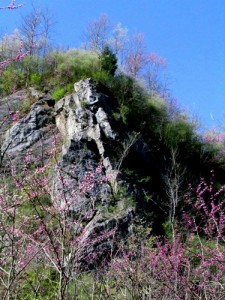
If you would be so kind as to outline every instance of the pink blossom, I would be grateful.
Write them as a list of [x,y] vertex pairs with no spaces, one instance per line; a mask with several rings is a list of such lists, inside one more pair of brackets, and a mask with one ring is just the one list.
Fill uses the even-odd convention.
[[19,119],[19,111],[15,111],[17,112],[11,112],[9,115],[13,122],[14,121],[18,121]]
[[10,4],[4,7],[0,7],[0,9],[17,9],[23,6],[25,4],[22,3],[15,5],[16,0],[12,0]]

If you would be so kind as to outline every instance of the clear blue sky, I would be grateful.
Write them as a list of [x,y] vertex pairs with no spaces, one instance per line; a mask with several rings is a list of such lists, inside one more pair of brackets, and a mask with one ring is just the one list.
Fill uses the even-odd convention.
[[[34,5],[40,5],[49,8],[56,21],[54,39],[57,44],[75,47],[80,44],[82,33],[88,22],[97,18],[105,12],[113,23],[121,22],[131,32],[143,32],[150,52],[155,52],[167,59],[170,85],[169,86],[178,103],[192,113],[197,115],[204,127],[217,126],[219,121],[225,124],[225,17],[225,0],[94,0],[41,0],[33,1]],[[10,31],[19,26],[21,14],[26,14],[30,10],[32,1],[22,0],[26,4],[22,9],[11,11],[0,11],[0,33]],[[0,0],[0,5],[6,5],[11,0]]]

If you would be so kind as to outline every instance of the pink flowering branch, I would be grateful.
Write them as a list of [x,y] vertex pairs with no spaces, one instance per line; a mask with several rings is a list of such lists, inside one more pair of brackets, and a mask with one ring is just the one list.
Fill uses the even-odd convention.
[[25,3],[15,4],[16,0],[12,0],[11,3],[6,6],[2,7],[0,7],[1,10],[6,9],[11,9],[9,10],[21,8],[24,4]]
[[[27,51],[23,53],[23,44],[21,41],[20,47],[15,57],[13,58],[9,58],[2,61],[0,61],[0,72],[1,74],[3,69],[4,70],[7,66],[13,62],[17,61],[21,61],[24,58],[30,54],[30,51]],[[24,5],[23,3],[17,4],[14,3],[17,1],[13,0],[12,0],[10,4],[4,7],[0,7],[0,9],[16,9],[20,8]]]
[[196,189],[191,189],[190,194],[185,196],[190,206],[185,214],[183,220],[179,225],[181,230],[175,229],[174,238],[151,237],[151,239],[143,237],[141,241],[134,238],[126,244],[120,245],[117,257],[113,259],[107,275],[114,283],[117,288],[117,292],[124,294],[133,299],[210,299],[223,299],[225,288],[225,253],[224,249],[225,233],[225,190],[224,185],[217,190],[214,183],[214,173],[211,171],[211,178],[209,182],[203,179]]
[[2,70],[6,68],[9,64],[16,61],[20,61],[26,57],[30,54],[30,51],[23,52],[23,44],[22,41],[19,49],[15,57],[13,58],[4,60],[0,62],[0,70]]
[[[34,162],[37,164],[37,160],[33,157],[32,153],[28,153],[23,161],[23,165],[18,174],[16,168],[12,167],[12,176],[15,185],[14,192],[14,198],[18,198],[17,205],[17,214],[15,225],[15,233],[19,232],[21,241],[24,241],[22,245],[18,242],[16,245],[20,254],[14,262],[13,269],[17,269],[22,271],[15,277],[18,280],[21,273],[26,273],[29,269],[29,264],[33,265],[36,260],[45,262],[45,268],[51,268],[57,275],[58,299],[65,299],[67,291],[68,285],[75,277],[80,267],[79,261],[82,256],[82,261],[87,265],[94,264],[99,259],[99,255],[86,253],[85,248],[101,243],[108,240],[115,232],[114,230],[102,231],[101,235],[93,233],[90,237],[88,230],[85,230],[85,225],[93,216],[93,205],[90,197],[90,207],[88,206],[83,214],[77,214],[77,216],[71,217],[71,211],[76,207],[79,209],[81,198],[93,191],[98,191],[100,185],[107,182],[107,178],[104,174],[103,166],[101,162],[92,172],[88,171],[83,174],[83,178],[76,188],[69,180],[70,174],[65,174],[59,168],[55,180],[59,180],[60,186],[56,193],[52,193],[52,185],[51,178],[47,175],[52,169],[52,160],[55,155],[55,149],[49,158],[49,162],[42,166],[36,165],[35,170],[30,169]],[[16,289],[16,279],[13,283],[7,290],[11,293],[13,293],[12,289]],[[6,197],[2,194],[0,206],[5,207]],[[11,232],[11,223],[9,227],[3,230],[10,235]],[[23,213],[25,207],[29,207],[29,214]],[[7,213],[4,209],[3,215]],[[74,168],[78,167],[74,164]]]

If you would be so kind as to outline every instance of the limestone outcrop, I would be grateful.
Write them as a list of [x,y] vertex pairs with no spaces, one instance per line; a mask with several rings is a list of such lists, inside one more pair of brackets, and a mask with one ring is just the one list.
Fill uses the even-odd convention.
[[[77,192],[76,199],[71,206],[71,211],[76,214],[82,215],[86,222],[86,234],[83,238],[88,240],[97,233],[100,234],[104,231],[107,237],[107,231],[115,230],[115,235],[122,236],[127,235],[135,213],[125,209],[112,215],[107,213],[110,206],[115,202],[114,187],[117,177],[118,172],[114,167],[112,162],[113,158],[109,156],[107,148],[120,142],[118,138],[119,134],[111,125],[111,114],[108,97],[100,92],[96,91],[95,83],[90,79],[78,82],[74,85],[75,93],[65,97],[55,104],[55,109],[56,125],[62,135],[64,143],[62,147],[62,154],[55,173],[59,172],[65,176],[68,186],[73,186]],[[98,249],[99,256],[103,256],[109,250],[112,245],[110,238],[106,238],[100,245],[90,245],[80,249],[80,253],[81,261],[83,257],[91,255],[93,249]],[[86,173],[91,174],[95,177],[93,184],[95,188],[91,190],[87,190],[84,194],[79,194],[79,187],[86,179]],[[57,194],[62,190],[60,176],[55,176],[53,185],[54,185],[53,191]],[[102,164],[102,171],[96,174],[99,163]],[[68,187],[66,192],[66,196],[73,193]],[[89,245],[82,240],[82,245]],[[101,178],[107,178],[106,182]]]
[[[33,89],[29,90],[29,96],[35,100],[28,113],[20,120],[9,125],[9,129],[5,132],[1,147],[1,156],[3,160],[3,166],[7,164],[7,156],[19,163],[27,151],[42,151],[44,159],[48,157],[48,150],[51,150],[51,139],[54,131],[60,149],[52,178],[52,196],[59,196],[64,190],[64,196],[60,198],[58,205],[64,205],[65,199],[72,198],[69,211],[71,216],[79,216],[85,225],[85,234],[81,243],[79,258],[83,262],[85,256],[90,256],[94,249],[98,249],[99,258],[112,249],[112,236],[107,236],[107,232],[114,232],[113,236],[124,237],[129,233],[135,214],[134,207],[125,207],[121,204],[123,200],[116,199],[115,190],[117,183],[118,172],[112,152],[113,147],[121,147],[120,134],[115,129],[110,103],[112,99],[97,89],[95,83],[90,79],[86,79],[74,84],[75,93],[66,96],[55,103],[48,92],[40,93]],[[83,241],[88,240],[92,236],[100,235],[104,231],[107,238],[99,244],[82,247],[89,244]],[[67,187],[61,182],[62,175],[67,183]],[[92,180],[90,184],[91,188],[87,188],[87,180]],[[25,93],[23,97],[28,97]]]
[[[3,112],[0,116],[1,120],[5,115],[5,121],[0,129],[1,136],[0,137],[0,166],[4,168],[5,172],[10,167],[9,164],[16,166],[22,163],[23,160],[28,152],[33,152],[34,154],[42,157],[43,163],[48,159],[48,153],[51,147],[53,135],[59,137],[55,122],[54,110],[52,106],[52,101],[47,93],[41,93],[33,89],[30,89],[26,91],[21,91],[0,100],[0,111]],[[20,116],[21,112],[30,103],[33,103],[27,113],[22,112],[23,116]],[[13,117],[17,112],[19,116],[19,121]],[[10,110],[6,109],[10,104]]]
[[[91,79],[88,79],[83,81],[79,82],[74,85],[75,90],[75,94],[69,95],[57,102],[55,106],[56,116],[56,124],[59,130],[67,144],[72,140],[77,142],[84,140],[88,142],[94,142],[97,148],[98,155],[102,160],[105,168],[111,172],[112,171],[112,167],[106,153],[106,150],[104,145],[104,141],[106,138],[108,143],[116,138],[116,134],[110,124],[109,107],[107,103],[108,98],[105,94],[97,93],[95,85]],[[62,152],[66,152],[65,148]]]

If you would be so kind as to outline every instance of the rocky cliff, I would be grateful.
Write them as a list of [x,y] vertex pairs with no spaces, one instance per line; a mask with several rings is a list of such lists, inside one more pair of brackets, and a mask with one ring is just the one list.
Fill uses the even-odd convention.
[[[5,116],[9,115],[8,105],[14,105],[14,110],[19,110],[28,97],[33,104],[25,115],[18,120],[9,117],[1,128],[1,173],[7,173],[11,165],[21,168],[21,163],[28,152],[43,158],[38,162],[43,164],[49,159],[54,139],[57,149],[57,160],[53,166],[52,187],[52,195],[59,195],[63,188],[60,173],[67,183],[65,199],[60,199],[59,205],[63,205],[63,201],[69,196],[73,195],[76,199],[70,206],[71,215],[80,216],[85,224],[85,234],[82,239],[89,240],[91,236],[100,236],[101,232],[114,231],[114,235],[93,244],[81,243],[87,245],[80,248],[80,260],[95,250],[101,258],[112,249],[112,237],[125,238],[132,230],[132,225],[136,215],[134,201],[129,204],[125,203],[123,197],[129,189],[134,200],[138,193],[136,188],[123,179],[119,171],[122,161],[127,154],[130,146],[136,142],[135,137],[126,144],[128,133],[124,131],[117,132],[118,125],[113,117],[113,99],[101,92],[90,78],[74,84],[75,93],[67,96],[55,103],[48,92],[40,93],[32,89],[16,93],[9,98],[5,98],[0,101],[0,112],[4,112]],[[91,179],[93,184],[91,189],[85,186],[85,181],[90,180],[87,176],[95,176]],[[121,190],[121,186],[127,186]],[[82,188],[84,192],[80,194]]]

